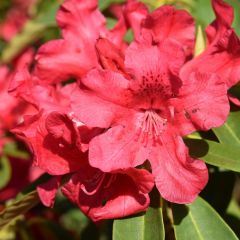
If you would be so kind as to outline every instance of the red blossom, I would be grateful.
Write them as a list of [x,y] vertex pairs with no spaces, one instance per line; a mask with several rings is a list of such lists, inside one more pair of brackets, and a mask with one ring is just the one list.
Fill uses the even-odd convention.
[[89,166],[86,166],[72,176],[70,180],[62,189],[62,191],[70,200],[78,205],[80,209],[94,221],[97,221],[103,219],[108,219],[124,217],[133,214],[146,210],[150,202],[148,194],[152,189],[154,182],[152,175],[148,171],[135,169],[134,168],[117,171],[113,173],[105,173]]
[[[151,45],[143,39],[142,43],[133,42],[126,50],[124,67],[117,71],[112,67],[105,70],[91,70],[86,77],[82,79],[82,83],[85,87],[75,92],[72,96],[72,105],[74,112],[85,125],[93,127],[99,127],[109,129],[104,133],[96,137],[90,142],[89,161],[92,166],[99,168],[105,172],[132,167],[143,164],[147,159],[150,161],[156,184],[162,196],[169,201],[180,203],[192,202],[207,181],[207,169],[203,162],[191,158],[180,136],[185,135],[197,130],[206,130],[223,124],[229,112],[229,107],[225,85],[219,77],[213,74],[204,74],[194,71],[189,78],[180,79],[177,75],[184,62],[185,57],[179,45],[167,40],[158,45]],[[209,109],[211,103],[215,105],[215,110]]]
[[122,40],[126,31],[124,20],[121,18],[114,28],[110,32],[106,27],[106,21],[104,17],[97,7],[97,0],[89,0],[88,2],[80,0],[67,0],[62,4],[60,9],[57,14],[57,22],[62,31],[63,39],[49,41],[40,48],[36,56],[37,63],[35,69],[35,74],[42,79],[50,83],[54,83],[62,81],[72,77],[79,78],[91,69],[98,66],[97,56],[95,50],[95,44],[97,39],[101,36],[109,38],[117,45],[122,44]]
[[[39,196],[46,206],[53,206],[56,193],[63,175],[68,174],[69,180],[62,188],[62,192],[86,214],[96,221],[101,219],[122,217],[145,210],[149,204],[149,195],[154,181],[162,197],[169,201],[179,203],[189,203],[193,201],[206,184],[208,179],[208,171],[203,161],[191,158],[182,137],[199,130],[205,131],[223,124],[229,112],[229,103],[226,90],[237,82],[240,47],[239,40],[232,29],[232,9],[220,0],[212,0],[217,19],[207,29],[209,45],[204,53],[191,60],[195,43],[194,20],[186,11],[178,10],[171,6],[161,7],[149,13],[145,5],[134,0],[130,0],[124,5],[112,8],[119,20],[112,30],[106,29],[106,20],[97,8],[97,0],[66,0],[58,11],[57,22],[62,31],[62,39],[50,41],[42,46],[37,53],[34,69],[31,74],[26,66],[16,73],[10,85],[10,92],[34,106],[36,114],[24,117],[24,122],[12,131],[25,141],[33,152],[35,164],[54,177],[48,182],[38,187]],[[133,29],[135,39],[129,46],[122,40],[129,26]],[[62,82],[73,77],[79,82],[63,86]],[[147,169],[136,169],[143,166]],[[151,162],[148,167],[146,161]]]

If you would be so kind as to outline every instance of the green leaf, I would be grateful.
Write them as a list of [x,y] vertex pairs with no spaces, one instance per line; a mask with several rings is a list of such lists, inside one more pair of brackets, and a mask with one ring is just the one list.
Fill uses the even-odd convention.
[[113,240],[128,240],[126,239],[133,240],[164,240],[165,238],[164,226],[163,221],[162,208],[160,207],[149,207],[149,208],[145,214],[142,214],[127,218],[115,220],[114,222],[113,229]]
[[238,172],[240,172],[240,148],[236,146],[232,145],[221,144],[213,141],[211,141],[200,139],[185,139],[185,142],[189,148],[190,152],[190,155],[195,158],[199,158],[204,160],[205,162],[210,164],[216,166],[231,170]]
[[0,229],[1,229],[6,226],[12,221],[20,215],[25,213],[39,203],[39,200],[38,195],[36,191],[34,191],[24,196],[20,199],[16,201],[15,201],[4,209],[1,213],[0,211]]
[[11,178],[11,165],[8,158],[6,156],[2,156],[0,159],[0,189],[3,189],[9,182]]
[[24,159],[28,160],[29,158],[30,157],[28,152],[20,150],[17,145],[16,143],[7,143],[9,144],[5,144],[3,148],[3,153],[8,156],[12,157],[21,158],[19,159]]
[[199,197],[195,201],[195,202],[189,205],[173,205],[172,208],[174,224],[175,235],[177,240],[221,240],[238,240],[237,236],[234,233],[231,229],[224,221],[216,211],[205,201]]
[[108,29],[112,29],[114,27],[117,22],[117,20],[113,18],[109,17],[107,19],[107,27]]
[[99,0],[98,3],[99,9],[102,11],[106,10],[111,4],[118,3],[122,3],[125,1],[123,0]]
[[240,10],[239,12],[240,6],[240,1],[238,0],[226,0],[226,2],[230,4],[233,7],[234,11],[234,18],[233,27],[239,36],[240,32]]
[[198,24],[202,25],[203,29],[204,28],[212,22],[215,18],[215,16],[211,5],[211,1],[207,0],[195,0],[190,3],[192,3],[190,9],[191,9],[191,13],[196,20]]
[[213,129],[213,130],[217,137],[220,142],[224,144],[234,145],[240,147],[240,126],[239,122],[240,116],[240,111],[236,111],[230,113],[226,122],[224,125],[218,128]]

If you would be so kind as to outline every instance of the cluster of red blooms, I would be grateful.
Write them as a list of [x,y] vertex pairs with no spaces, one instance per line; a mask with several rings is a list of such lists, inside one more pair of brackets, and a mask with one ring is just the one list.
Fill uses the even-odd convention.
[[[182,138],[195,131],[205,131],[223,124],[229,113],[229,102],[227,90],[238,82],[240,71],[240,41],[231,26],[233,19],[233,9],[221,0],[212,0],[216,20],[206,28],[207,40],[207,49],[197,57],[193,57],[195,42],[195,21],[185,10],[177,10],[171,6],[163,6],[150,13],[144,4],[134,0],[130,0],[122,5],[115,5],[110,8],[118,20],[114,28],[110,30],[106,28],[106,20],[97,7],[97,0],[65,0],[57,14],[57,19],[63,38],[50,41],[40,47],[35,57],[35,65],[31,67],[27,64],[17,70],[11,82],[9,92],[34,107],[34,113],[25,115],[21,124],[12,131],[26,142],[34,155],[34,164],[54,177],[37,188],[41,200],[47,206],[52,206],[58,188],[87,215],[95,221],[102,219],[121,217],[146,210],[150,202],[149,193],[155,184],[161,196],[168,201],[178,203],[191,203],[208,182],[208,170],[203,161],[191,158]],[[129,44],[123,40],[129,28],[134,33],[134,40]]]

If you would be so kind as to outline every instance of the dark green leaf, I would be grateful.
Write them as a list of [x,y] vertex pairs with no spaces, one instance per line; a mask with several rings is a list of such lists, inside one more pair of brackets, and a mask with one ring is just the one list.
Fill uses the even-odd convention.
[[[231,201],[233,188],[236,180],[235,173],[231,171],[220,171],[216,168],[211,167],[209,176],[209,180],[207,184],[207,185],[201,193],[201,197],[202,197],[209,203],[210,203],[219,214],[224,214],[230,202]],[[219,186],[221,186],[221,191],[219,191]]]
[[189,205],[173,205],[172,208],[173,214],[175,235],[177,240],[221,240],[237,240],[238,238],[231,229],[224,221],[220,216],[209,204],[199,197],[195,201],[195,202]]
[[239,122],[240,118],[240,111],[236,111],[230,113],[226,122],[224,125],[218,128],[213,129],[214,132],[221,143],[225,144],[234,145],[240,147],[240,126]]
[[202,159],[206,162],[212,165],[220,167],[238,172],[240,172],[240,148],[236,146],[232,145],[221,144],[213,141],[204,140],[200,139],[185,139],[185,142],[189,148],[190,152],[190,155],[193,157]]

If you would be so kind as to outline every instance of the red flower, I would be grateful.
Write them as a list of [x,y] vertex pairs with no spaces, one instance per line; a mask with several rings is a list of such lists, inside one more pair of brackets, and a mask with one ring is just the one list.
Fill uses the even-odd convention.
[[152,36],[155,43],[159,43],[168,39],[172,40],[179,43],[183,48],[187,56],[188,57],[192,55],[193,53],[195,42],[195,25],[194,20],[189,13],[184,10],[177,10],[172,6],[163,6],[157,9],[151,13],[148,13],[148,9],[144,4],[139,2],[135,0],[130,0],[125,8],[124,14],[127,22],[132,28],[134,32],[135,39],[141,38],[143,34],[150,33]]
[[93,220],[96,221],[103,219],[107,219],[123,217],[146,210],[150,202],[148,194],[152,189],[154,182],[152,175],[148,171],[132,168],[121,171],[117,171],[113,173],[105,173],[95,168],[91,168],[89,165],[83,168],[71,177],[70,181],[62,188],[63,193],[72,201],[78,205],[81,210]]
[[62,30],[63,39],[55,40],[50,41],[42,46],[39,50],[36,57],[37,63],[35,69],[35,74],[40,78],[50,83],[56,83],[67,79],[70,77],[80,77],[92,68],[98,66],[97,56],[95,50],[95,45],[96,39],[100,36],[108,37],[110,39],[117,45],[122,44],[122,39],[126,31],[126,28],[123,19],[120,19],[117,25],[110,32],[106,27],[106,20],[97,7],[98,1],[96,0],[88,0],[87,2],[82,0],[66,0],[62,5],[57,15],[57,20],[58,24]]
[[65,114],[57,112],[52,112],[44,116],[42,112],[38,115],[25,120],[23,124],[13,131],[25,139],[30,145],[34,153],[35,159],[35,164],[50,174],[56,176],[46,183],[41,185],[37,188],[40,198],[44,205],[53,207],[56,194],[60,184],[61,176],[68,173],[72,173],[69,182],[65,184],[62,190],[66,196],[80,207],[84,213],[96,221],[102,219],[121,217],[138,212],[143,211],[149,206],[149,198],[148,194],[151,190],[154,182],[151,174],[144,170],[130,169],[118,171],[111,173],[104,173],[97,169],[91,167],[88,163],[87,157],[86,146],[91,138],[103,131],[99,129],[87,129]]
[[[148,159],[151,164],[157,187],[164,198],[172,202],[183,203],[191,202],[205,185],[207,181],[207,168],[202,161],[192,159],[180,136],[185,135],[197,130],[206,130],[223,124],[229,112],[229,108],[225,85],[215,74],[204,74],[197,72],[192,72],[189,78],[178,79],[177,74],[184,61],[183,51],[179,44],[169,40],[163,41],[158,45],[149,44],[149,39],[144,39],[141,43],[133,42],[126,51],[125,62],[121,64],[117,63],[117,66],[124,66],[116,71],[113,67],[106,70],[91,70],[82,81],[84,88],[77,91],[72,96],[72,105],[74,112],[85,125],[92,127],[97,127],[109,129],[104,133],[96,137],[90,142],[89,153],[89,161],[91,165],[100,169],[105,173],[119,169],[124,169],[142,164]],[[215,108],[208,108],[212,104]]]

